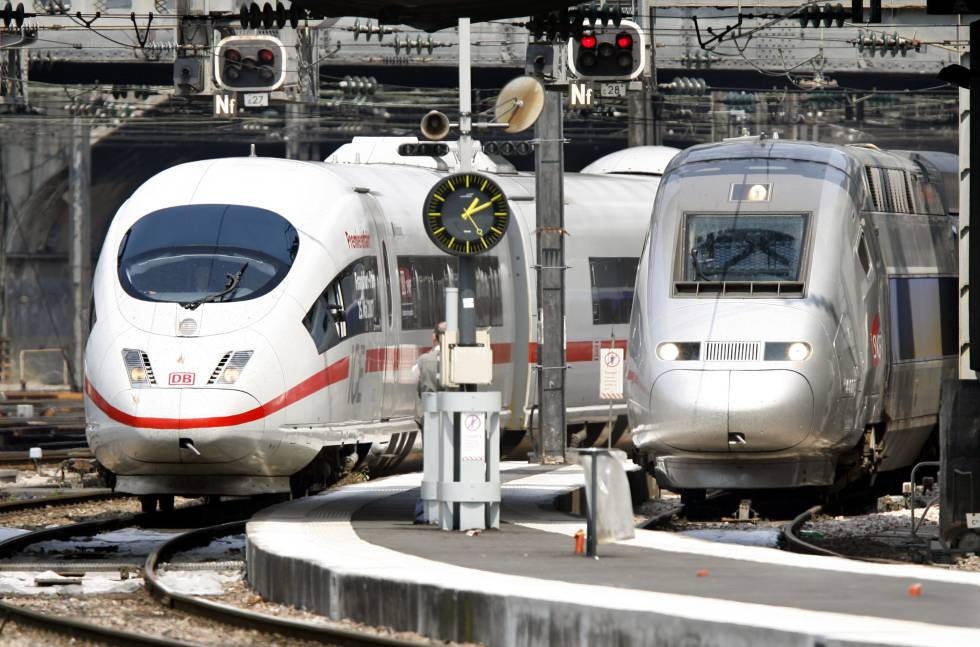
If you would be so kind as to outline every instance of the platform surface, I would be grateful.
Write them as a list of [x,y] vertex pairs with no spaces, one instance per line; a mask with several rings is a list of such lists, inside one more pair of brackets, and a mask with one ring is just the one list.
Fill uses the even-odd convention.
[[[786,553],[775,549],[721,544],[664,532],[638,530],[635,540],[600,545],[598,561],[573,555],[573,535],[585,522],[554,510],[554,497],[581,486],[581,469],[572,466],[555,469],[512,463],[504,467],[502,529],[473,536],[412,524],[421,475],[411,474],[346,487],[265,510],[248,523],[249,581],[268,599],[302,606],[334,618],[343,617],[422,633],[438,639],[476,641],[491,645],[600,644],[692,645],[980,645],[980,574],[909,565],[888,565]],[[907,590],[912,583],[922,584],[922,596],[909,598]]]

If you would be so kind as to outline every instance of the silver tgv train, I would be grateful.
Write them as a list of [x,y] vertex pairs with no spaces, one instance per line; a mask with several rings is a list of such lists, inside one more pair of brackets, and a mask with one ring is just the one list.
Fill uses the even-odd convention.
[[803,142],[742,138],[688,149],[674,158],[663,176],[638,271],[628,347],[626,396],[634,442],[661,485],[693,494],[707,488],[782,488],[843,483],[861,474],[898,469],[913,464],[936,425],[941,381],[954,374],[957,338],[957,221],[948,214],[957,210],[957,157],[941,153],[891,153],[867,147],[844,147]]
[[[357,138],[320,164],[267,158],[220,159],[180,165],[149,179],[121,206],[108,231],[94,277],[94,323],[85,354],[87,438],[98,461],[114,478],[116,490],[145,496],[144,503],[160,495],[245,495],[305,490],[328,481],[340,467],[365,459],[383,472],[416,455],[421,443],[414,415],[417,396],[413,364],[431,344],[431,331],[443,314],[443,288],[455,280],[455,262],[434,247],[422,230],[422,206],[428,190],[447,173],[453,158],[402,157],[395,151],[404,140]],[[603,429],[610,408],[599,397],[598,350],[614,335],[619,348],[625,345],[635,268],[661,170],[676,149],[650,148],[612,154],[592,173],[568,174],[565,185],[568,275],[567,350],[568,419],[579,442],[627,442],[624,405],[615,408],[619,423]],[[477,324],[492,329],[493,389],[503,392],[503,453],[529,451],[528,427],[534,410],[536,337],[534,177],[497,167],[480,153],[477,168],[493,173],[508,197],[514,220],[502,244],[477,259]]]

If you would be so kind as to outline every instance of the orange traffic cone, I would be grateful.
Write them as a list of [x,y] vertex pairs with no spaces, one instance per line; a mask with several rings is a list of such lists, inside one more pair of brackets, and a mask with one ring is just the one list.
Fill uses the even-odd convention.
[[709,576],[709,572],[708,569],[701,569],[696,572],[697,577],[705,577]]
[[922,594],[922,585],[919,583],[914,583],[908,587],[907,592],[909,597],[920,597]]
[[583,555],[585,552],[585,542],[586,536],[583,530],[579,529],[574,535],[575,541],[575,554],[579,555]]

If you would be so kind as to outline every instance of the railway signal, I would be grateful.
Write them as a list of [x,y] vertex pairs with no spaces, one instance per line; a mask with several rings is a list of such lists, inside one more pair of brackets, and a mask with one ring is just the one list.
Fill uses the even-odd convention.
[[645,38],[639,26],[631,21],[623,20],[619,25],[609,24],[604,26],[594,23],[589,27],[583,29],[580,35],[569,40],[568,55],[569,68],[572,74],[581,79],[604,80],[618,80],[635,79],[642,73],[646,60],[646,45]]
[[286,51],[281,41],[273,36],[262,36],[245,35],[227,37],[220,41],[215,49],[215,61],[214,68],[215,82],[219,87],[227,90],[269,92],[277,89],[284,84],[286,73]]

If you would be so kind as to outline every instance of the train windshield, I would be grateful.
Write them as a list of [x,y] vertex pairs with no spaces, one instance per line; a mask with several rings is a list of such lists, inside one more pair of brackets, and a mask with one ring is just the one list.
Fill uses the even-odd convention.
[[266,294],[278,285],[288,272],[298,252],[299,238],[295,228],[283,217],[271,211],[247,206],[212,204],[171,207],[153,212],[137,221],[123,239],[118,256],[119,280],[128,294],[142,300],[179,303],[244,301]]
[[783,215],[702,215],[689,214],[686,219],[683,281],[756,282],[785,281],[799,281],[807,217],[801,214]]

